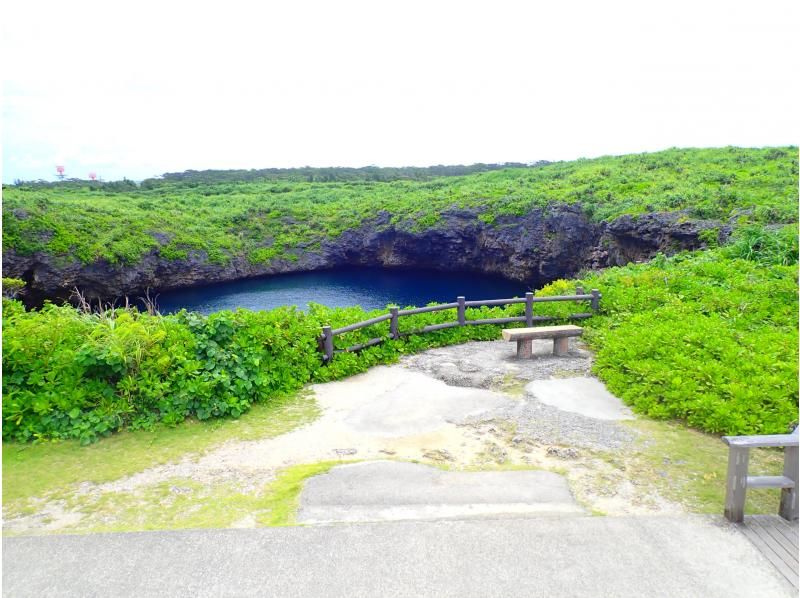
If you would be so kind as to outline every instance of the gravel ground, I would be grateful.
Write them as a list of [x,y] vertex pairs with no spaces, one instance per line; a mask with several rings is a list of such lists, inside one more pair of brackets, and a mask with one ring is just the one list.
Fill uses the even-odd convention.
[[533,358],[529,360],[516,359],[515,343],[503,341],[477,341],[430,350],[402,358],[402,364],[406,367],[422,371],[453,386],[484,388],[494,388],[513,385],[516,380],[521,388],[525,382],[556,377],[589,376],[594,356],[580,342],[570,338],[570,349],[568,355],[557,357],[553,355],[553,341],[539,340],[533,342]]
[[503,406],[478,416],[467,418],[462,423],[478,427],[491,427],[514,430],[513,444],[521,445],[530,442],[602,450],[619,449],[637,437],[631,429],[613,421],[597,419],[561,410],[543,403],[524,390],[525,383],[535,380],[587,376],[591,376],[592,354],[572,338],[569,354],[557,357],[552,354],[552,341],[534,341],[534,357],[529,360],[516,359],[515,344],[503,341],[475,342],[432,350],[404,358],[401,363],[404,367],[421,371],[454,386],[516,390],[520,400],[511,405]]
[[571,446],[599,450],[619,449],[629,443],[636,437],[635,433],[613,421],[599,420],[568,412],[543,404],[530,395],[526,395],[524,400],[512,407],[492,411],[490,415],[471,418],[465,423],[481,425],[493,424],[499,422],[509,422],[515,425],[515,432],[512,442],[518,444],[531,441],[543,444]]

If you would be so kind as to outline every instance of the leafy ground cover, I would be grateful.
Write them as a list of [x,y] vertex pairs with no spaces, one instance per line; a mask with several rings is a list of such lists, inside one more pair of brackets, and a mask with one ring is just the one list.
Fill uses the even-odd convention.
[[648,264],[616,268],[587,277],[583,283],[602,288],[605,316],[591,324],[590,344],[596,351],[596,372],[612,391],[639,412],[655,418],[684,420],[692,427],[714,433],[740,434],[763,433],[784,433],[797,419],[797,371],[798,349],[797,320],[797,227],[767,233],[745,230],[734,245],[718,250],[657,259]]
[[397,227],[421,230],[437,225],[442,212],[453,207],[478,209],[481,219],[490,224],[503,215],[521,215],[535,208],[557,203],[579,203],[594,220],[609,220],[624,214],[639,214],[657,211],[684,211],[690,217],[727,220],[738,216],[757,223],[796,223],[798,165],[797,148],[731,149],[673,149],[655,153],[572,161],[419,180],[376,180],[325,174],[318,183],[313,172],[256,178],[228,173],[187,173],[136,184],[129,181],[110,183],[21,184],[3,187],[3,248],[25,254],[39,251],[88,263],[100,259],[129,265],[155,249],[166,259],[184,258],[191,252],[203,252],[211,262],[225,262],[233,256],[243,256],[255,263],[289,258],[387,211]]

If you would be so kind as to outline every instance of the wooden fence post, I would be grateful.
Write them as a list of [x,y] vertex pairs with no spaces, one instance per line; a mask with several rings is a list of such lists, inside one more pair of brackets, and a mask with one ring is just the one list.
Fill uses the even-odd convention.
[[583,295],[584,293],[584,288],[581,286],[577,286],[576,289],[576,295]]
[[533,299],[534,295],[533,292],[526,292],[525,297],[526,301],[525,305],[525,309],[526,327],[533,327]]
[[458,296],[457,298],[458,308],[457,306],[458,322],[461,327],[466,324],[465,309],[466,309],[465,302],[466,301],[464,296]]
[[781,498],[779,511],[779,515],[783,518],[789,521],[795,521],[798,517],[798,447],[785,447],[784,451],[784,464],[783,475],[793,481],[796,487],[792,488],[783,488],[781,492]]
[[389,310],[391,315],[390,326],[390,332],[391,338],[396,340],[400,338],[399,331],[399,315],[398,317],[399,307],[390,307]]
[[592,297],[591,302],[591,309],[596,313],[599,311],[600,293],[598,289],[592,289],[591,293]]
[[724,514],[725,518],[734,523],[741,523],[744,518],[744,510],[747,486],[747,477],[749,461],[749,447],[729,446],[729,453]]
[[326,363],[330,363],[333,358],[334,353],[332,327],[330,326],[324,326],[322,330],[323,330],[323,337],[324,359]]

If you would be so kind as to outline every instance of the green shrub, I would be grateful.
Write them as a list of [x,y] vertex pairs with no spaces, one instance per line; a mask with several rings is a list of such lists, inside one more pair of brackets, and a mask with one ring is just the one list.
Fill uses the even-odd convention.
[[2,280],[2,297],[10,299],[14,299],[25,286],[26,282],[20,279],[3,277]]
[[736,258],[740,258],[767,264],[788,265],[798,263],[798,229],[796,225],[782,227],[776,230],[771,230],[760,225],[747,225],[736,230],[733,241],[726,249],[726,255]]
[[[649,264],[616,268],[591,276],[585,283],[603,288],[602,317],[590,320],[589,342],[596,352],[595,371],[612,391],[639,412],[657,418],[682,419],[693,427],[715,433],[739,434],[784,433],[797,418],[798,398],[798,313],[796,260],[794,265],[764,265],[758,261],[729,258],[726,249],[658,259]],[[781,237],[782,231],[767,233]],[[771,247],[775,240],[764,242]]]
[[[317,339],[323,324],[337,328],[383,313],[354,307],[333,309],[313,304],[307,314],[288,307],[263,312],[223,311],[207,316],[184,312],[166,317],[119,309],[100,314],[84,314],[71,307],[47,305],[41,311],[26,311],[18,301],[3,300],[3,439],[22,440],[78,438],[87,443],[121,428],[149,426],[158,421],[173,425],[187,418],[237,417],[256,402],[265,401],[308,384],[342,378],[427,348],[475,340],[497,340],[501,326],[466,326],[390,340],[388,322],[335,337],[337,351],[379,336],[387,341],[357,353],[338,353],[332,363],[323,367]],[[798,315],[796,239],[792,250],[791,229],[763,229],[745,234],[730,247],[655,259],[650,262],[592,273],[579,282],[586,290],[597,288],[603,293],[600,315],[583,321],[587,340],[596,353],[595,371],[611,390],[640,413],[657,418],[680,419],[701,430],[728,434],[783,433],[797,418],[798,376]],[[455,309],[400,318],[400,331],[407,332],[455,319]],[[523,314],[523,304],[468,309],[467,319],[481,319]],[[535,303],[535,315],[549,315],[562,322],[570,312],[589,310],[571,303]],[[571,294],[577,283],[560,280],[537,292],[539,296]]]

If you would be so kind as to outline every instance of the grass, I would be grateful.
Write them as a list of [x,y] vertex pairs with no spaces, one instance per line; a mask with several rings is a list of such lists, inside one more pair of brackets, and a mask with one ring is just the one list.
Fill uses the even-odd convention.
[[146,469],[173,461],[187,455],[199,456],[229,440],[251,440],[274,437],[314,420],[320,414],[315,401],[308,394],[298,393],[255,405],[238,419],[220,419],[202,422],[190,420],[176,427],[156,426],[150,431],[125,431],[88,446],[82,446],[76,441],[50,442],[34,444],[3,443],[3,505],[7,516],[29,510],[29,499],[36,497],[68,497],[76,485],[85,482],[96,484],[117,480]]
[[[658,422],[645,419],[640,419],[628,424],[641,434],[639,445],[629,456],[604,456],[618,466],[624,465],[627,475],[640,483],[652,485],[663,497],[683,505],[690,512],[706,514],[721,514],[724,504],[727,469],[728,447],[716,436],[690,429],[677,422]],[[750,463],[749,475],[780,475],[783,467],[783,451],[774,449],[752,449]],[[747,514],[777,514],[781,491],[773,489],[752,489],[747,492],[746,510]]]
[[211,528],[281,526],[295,525],[300,493],[304,482],[310,477],[322,474],[342,462],[337,460],[291,466],[280,470],[274,480],[255,490],[232,483],[203,484],[186,478],[171,479],[132,493],[106,493],[93,499],[82,497],[68,501],[71,507],[79,509],[86,516],[79,526],[80,532],[121,532],[145,530],[166,530]]
[[262,521],[264,525],[275,526],[284,526],[296,523],[295,518],[299,502],[299,497],[303,484],[308,478],[328,472],[333,467],[346,462],[340,461],[326,461],[286,468],[279,473],[276,481],[272,483],[268,489],[268,515]]

